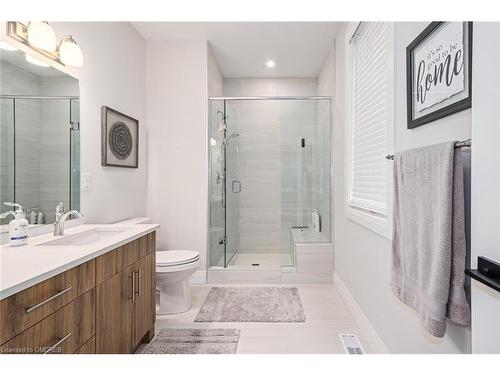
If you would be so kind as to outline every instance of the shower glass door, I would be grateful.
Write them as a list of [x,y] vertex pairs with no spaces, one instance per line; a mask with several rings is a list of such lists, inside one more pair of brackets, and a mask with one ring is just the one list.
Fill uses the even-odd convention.
[[210,266],[227,267],[239,249],[239,198],[242,188],[239,178],[239,143],[238,124],[235,117],[228,111],[225,100],[211,100],[209,104],[210,113],[209,134],[209,173],[210,177],[209,190],[209,216],[210,226],[209,230],[210,244]]
[[224,100],[211,100],[209,103],[209,138],[208,142],[209,176],[209,230],[210,252],[210,265],[216,267],[225,267],[225,207],[224,196],[225,192],[224,169],[224,156],[223,131],[218,129],[222,126],[222,115],[224,112]]
[[[330,242],[330,169],[331,165],[330,98],[310,99],[278,99],[229,98],[230,99],[210,99],[209,144],[209,168],[210,266],[242,269],[279,270],[284,267],[288,270],[295,266],[295,244],[302,242]],[[321,225],[312,226],[313,212]]]
[[225,155],[225,228],[225,234],[226,238],[225,245],[225,267],[229,266],[233,260],[235,255],[239,251],[240,239],[240,230],[239,226],[240,214],[240,209],[239,200],[244,188],[241,183],[239,172],[239,140],[240,142],[239,132],[238,119],[226,101],[225,110],[225,130],[223,131]]

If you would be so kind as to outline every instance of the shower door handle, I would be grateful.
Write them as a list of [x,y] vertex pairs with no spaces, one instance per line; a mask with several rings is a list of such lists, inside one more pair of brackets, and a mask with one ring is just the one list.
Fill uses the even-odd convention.
[[241,182],[237,180],[233,180],[235,181],[232,181],[232,192],[235,193],[240,193],[241,191]]

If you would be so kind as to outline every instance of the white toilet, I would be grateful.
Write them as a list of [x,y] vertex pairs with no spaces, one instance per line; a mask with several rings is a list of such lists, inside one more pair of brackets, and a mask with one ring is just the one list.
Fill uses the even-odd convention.
[[166,250],[166,251],[156,251],[156,286],[160,293],[160,299],[157,314],[173,314],[187,311],[191,306],[191,295],[189,278],[199,266],[199,252],[188,250]]

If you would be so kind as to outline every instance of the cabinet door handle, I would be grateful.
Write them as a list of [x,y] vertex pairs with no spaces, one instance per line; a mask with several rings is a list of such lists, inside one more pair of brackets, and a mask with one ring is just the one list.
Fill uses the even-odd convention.
[[139,267],[136,273],[137,273],[137,289],[136,293],[138,297],[139,296],[141,295],[141,289],[140,282],[141,284],[140,269]]
[[132,272],[132,276],[131,277],[129,276],[132,280],[132,297],[128,298],[132,300],[132,303],[136,303],[136,272]]
[[25,313],[29,313],[41,307],[47,303],[59,297],[68,292],[73,288],[70,286],[58,292],[52,296],[44,300],[39,303],[25,309]]
[[71,332],[69,333],[63,337],[59,339],[58,340],[56,343],[46,350],[43,354],[48,354],[55,350],[57,348],[73,334]]

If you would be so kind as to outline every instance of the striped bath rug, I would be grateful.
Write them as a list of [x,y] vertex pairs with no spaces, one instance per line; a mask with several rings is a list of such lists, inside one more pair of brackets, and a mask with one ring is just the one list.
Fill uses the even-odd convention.
[[162,329],[151,342],[146,347],[141,354],[235,354],[240,336],[240,330],[236,329]]

